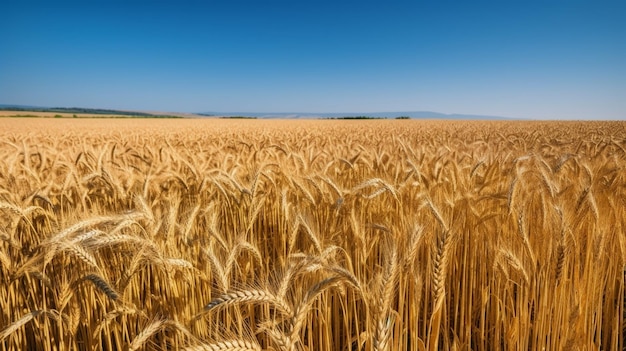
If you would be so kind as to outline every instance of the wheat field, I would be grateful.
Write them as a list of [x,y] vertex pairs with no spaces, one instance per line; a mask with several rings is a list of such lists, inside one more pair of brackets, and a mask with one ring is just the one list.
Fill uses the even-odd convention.
[[0,350],[590,350],[623,350],[626,346],[626,122],[486,122],[394,121],[125,120],[0,119]]

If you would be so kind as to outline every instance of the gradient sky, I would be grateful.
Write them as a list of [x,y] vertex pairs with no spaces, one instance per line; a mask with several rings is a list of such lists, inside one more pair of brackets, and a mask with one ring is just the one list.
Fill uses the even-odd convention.
[[0,9],[0,104],[190,112],[223,111],[277,112],[339,112],[428,111],[546,119],[626,119],[626,1],[579,0],[525,1],[504,0],[484,1],[251,1],[95,1],[2,1]]

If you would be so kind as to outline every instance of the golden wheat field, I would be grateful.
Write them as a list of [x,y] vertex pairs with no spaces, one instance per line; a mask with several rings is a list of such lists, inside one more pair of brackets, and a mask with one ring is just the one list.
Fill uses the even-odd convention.
[[625,270],[626,266],[626,122],[505,122],[367,121],[153,120],[0,119],[0,350],[501,350],[623,350],[626,346]]

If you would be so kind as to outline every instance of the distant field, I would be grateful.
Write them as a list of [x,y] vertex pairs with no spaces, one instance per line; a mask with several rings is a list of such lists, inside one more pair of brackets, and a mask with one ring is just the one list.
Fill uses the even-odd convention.
[[174,116],[168,115],[140,116],[120,113],[101,114],[87,113],[76,113],[54,112],[35,111],[15,110],[16,111],[8,110],[0,110],[0,118],[4,117],[21,118],[143,118],[186,117],[199,117],[191,114],[179,114]]
[[186,350],[623,350],[626,346],[626,122],[495,122],[391,120],[305,120],[0,118],[0,350]]
[[0,110],[0,117],[26,117],[35,118],[33,117],[50,118],[58,117],[67,118],[72,118],[75,116],[78,118],[93,118],[116,117],[132,117],[125,115],[107,115],[85,114],[81,114],[54,112],[25,111],[21,111]]

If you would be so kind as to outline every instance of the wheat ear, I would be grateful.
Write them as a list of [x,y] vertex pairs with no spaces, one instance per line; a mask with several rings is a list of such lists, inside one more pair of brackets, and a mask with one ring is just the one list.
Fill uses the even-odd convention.
[[145,342],[154,334],[160,330],[163,326],[165,322],[164,320],[155,320],[145,328],[142,332],[138,334],[132,342],[129,348],[130,351],[134,351],[142,347]]
[[94,284],[94,286],[104,293],[108,297],[115,302],[119,296],[117,292],[101,277],[96,274],[90,274],[82,278],[82,280],[87,280]]
[[36,310],[25,314],[19,319],[0,332],[0,342],[1,342],[13,333],[32,320],[37,317],[41,315],[47,315],[52,318],[56,320],[60,317],[57,311],[53,310]]
[[292,315],[292,310],[285,300],[263,290],[254,289],[250,290],[238,291],[225,294],[213,300],[205,306],[204,310],[208,311],[219,306],[225,306],[240,303],[253,303],[257,302],[266,303],[271,303],[277,310],[286,315]]
[[187,351],[259,351],[263,349],[257,344],[249,341],[243,340],[230,340],[226,341],[223,341],[210,344],[204,344],[190,347],[185,349]]

